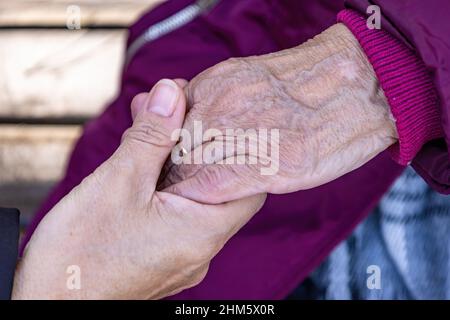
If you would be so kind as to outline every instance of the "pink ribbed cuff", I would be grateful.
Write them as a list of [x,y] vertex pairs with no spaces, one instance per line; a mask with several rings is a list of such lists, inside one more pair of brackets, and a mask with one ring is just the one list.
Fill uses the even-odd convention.
[[421,59],[414,54],[409,48],[385,31],[380,29],[369,29],[366,24],[366,19],[353,10],[345,9],[338,13],[338,22],[344,23],[358,40],[374,69],[391,109],[393,115],[396,121],[396,125],[399,138],[399,142],[390,148],[391,154],[395,161],[402,165],[408,165],[426,142],[444,136],[438,107],[438,96],[430,77]]

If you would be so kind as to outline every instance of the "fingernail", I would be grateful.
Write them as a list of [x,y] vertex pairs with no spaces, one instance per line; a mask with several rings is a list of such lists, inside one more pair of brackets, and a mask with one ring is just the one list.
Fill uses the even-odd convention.
[[170,80],[166,79],[162,79],[157,83],[151,91],[148,98],[147,103],[147,110],[154,113],[164,117],[170,117],[173,113],[175,109],[178,97],[179,91],[176,83]]

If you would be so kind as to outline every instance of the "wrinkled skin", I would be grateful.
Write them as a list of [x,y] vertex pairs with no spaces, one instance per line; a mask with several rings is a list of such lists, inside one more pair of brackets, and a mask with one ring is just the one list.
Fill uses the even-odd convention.
[[[167,163],[164,179],[159,187],[188,198],[207,203],[219,203],[262,192],[285,193],[311,188],[333,180],[361,166],[396,141],[397,135],[394,121],[385,98],[371,66],[355,38],[343,24],[337,24],[311,40],[297,47],[268,55],[229,59],[201,73],[190,82],[185,89],[190,109],[183,127],[193,134],[194,121],[202,121],[203,131],[214,127],[223,133],[193,144],[182,140],[177,147],[175,154],[183,150],[179,157],[193,159],[195,150],[202,146],[221,143],[237,144],[224,133],[226,128],[254,128],[279,129],[279,168],[275,175],[262,175],[260,169],[265,166],[262,159],[256,164],[224,164],[222,159],[229,159],[240,153],[219,153],[208,158],[213,164],[181,164]],[[242,149],[242,154],[248,154],[248,149]]]
[[[132,108],[135,119],[133,125],[124,135],[121,145],[111,158],[104,163],[56,205],[39,225],[28,245],[16,272],[13,294],[13,299],[151,299],[162,298],[199,283],[205,275],[211,259],[231,236],[262,206],[265,196],[261,195],[220,205],[204,205],[173,194],[155,191],[156,183],[162,167],[175,142],[170,140],[170,133],[181,126],[185,113],[185,101],[182,89],[175,84],[178,94],[177,107],[171,118],[164,118],[145,111],[148,93],[139,95],[133,100]],[[71,275],[69,266],[79,266],[80,289],[71,289],[67,285]]]

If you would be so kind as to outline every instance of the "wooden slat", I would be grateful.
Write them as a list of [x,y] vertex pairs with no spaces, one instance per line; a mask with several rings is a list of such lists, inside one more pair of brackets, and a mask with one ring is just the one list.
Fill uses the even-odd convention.
[[162,0],[79,0],[75,1],[71,0],[14,0],[10,1],[4,0],[0,2],[0,27],[5,26],[66,26],[68,19],[70,22],[70,15],[67,8],[71,5],[77,5],[81,10],[81,26],[100,26],[104,25],[127,26],[137,19],[142,13]]
[[51,188],[62,176],[68,156],[81,131],[80,126],[47,126],[13,125],[0,125],[0,206],[20,208],[22,214],[21,218],[22,224],[26,225],[35,211],[47,195]]
[[[81,126],[15,125],[1,124],[2,120],[10,122],[29,119],[36,123],[44,123],[51,119],[89,118],[98,114],[108,101],[112,99],[117,91],[120,70],[122,65],[126,35],[125,27],[132,23],[136,18],[161,0],[15,0],[13,1],[0,1],[0,84],[0,206],[18,207],[22,212],[22,221],[26,223],[52,187],[60,178],[64,170],[67,158],[74,143],[81,132]],[[81,30],[73,31],[65,28],[69,17],[67,7],[74,4],[81,8]],[[107,26],[118,27],[114,29],[101,29]],[[49,30],[44,27],[56,27]],[[82,29],[87,26],[95,28]]]
[[20,218],[22,226],[27,226],[29,222],[52,188],[55,182],[48,182],[26,183],[28,184],[18,183],[0,184],[0,206],[5,207],[16,208],[20,210],[21,214]]
[[21,117],[41,118],[54,117],[91,117],[99,113],[107,101],[113,98],[117,91],[125,47],[126,31],[122,30],[83,30],[79,31],[59,30],[2,30],[0,34],[0,98],[0,118]]
[[0,184],[20,183],[24,184],[29,183],[44,182],[53,181],[59,179],[63,171],[66,159],[71,149],[74,142],[80,134],[81,130],[79,126],[39,126],[17,125],[0,125]]

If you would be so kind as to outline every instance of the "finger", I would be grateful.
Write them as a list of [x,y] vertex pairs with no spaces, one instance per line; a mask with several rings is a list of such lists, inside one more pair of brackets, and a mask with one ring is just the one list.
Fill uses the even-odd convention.
[[228,236],[226,240],[230,238],[248,222],[263,206],[267,195],[263,193],[218,205],[206,205],[209,215],[215,219],[217,229]]
[[218,204],[265,192],[269,189],[267,185],[271,180],[267,177],[258,180],[253,177],[260,177],[251,170],[258,170],[249,166],[218,164],[213,164],[209,165],[195,165],[190,172],[190,176],[179,182],[169,186],[162,191],[172,193],[188,199],[207,204]]
[[[203,204],[181,197],[175,196],[166,192],[157,192],[158,199],[164,203],[170,203],[171,208],[171,212],[178,212],[183,213],[186,217],[190,217],[196,219],[201,219],[208,228],[208,232],[212,232],[222,236],[223,243],[217,246],[217,250],[233,235],[255,215],[262,207],[266,198],[266,194],[262,193],[221,204],[213,205]],[[175,218],[179,221],[179,217]]]
[[188,83],[189,82],[185,79],[179,78],[178,78],[174,79],[174,80],[180,88],[184,89]]
[[182,90],[173,80],[163,79],[158,82],[146,96],[140,94],[133,100],[132,109],[135,113],[133,125],[124,133],[122,142],[116,153],[116,157],[120,157],[124,161],[131,162],[135,170],[146,179],[146,183],[149,187],[154,188],[162,167],[176,142],[179,136],[177,129],[181,129],[185,114],[185,98]]
[[[144,93],[140,93],[133,98],[131,105],[131,110],[132,120],[134,121],[135,118],[140,108],[144,105],[149,93],[147,92],[142,92]],[[188,83],[189,82],[185,79],[179,78],[172,80],[183,90]]]
[[192,90],[190,90],[189,81],[183,88],[185,95],[186,99],[187,111],[191,110],[191,109],[194,105],[194,101],[192,95],[189,93],[192,93]]
[[132,120],[134,121],[135,118],[141,107],[145,106],[145,102],[148,98],[148,94],[146,91],[145,93],[141,93],[135,96],[132,101],[131,106],[131,110]]
[[257,140],[249,136],[244,144],[242,140],[238,141],[232,136],[216,136],[214,140],[203,144],[199,154],[195,156],[197,149],[184,155],[179,154],[179,144],[173,149],[171,158],[176,163],[171,163],[163,180],[159,187],[166,190],[203,203],[220,203],[263,192],[268,192],[265,188],[270,177],[264,177],[260,174],[262,170],[261,163],[268,163],[265,156],[257,153]]

